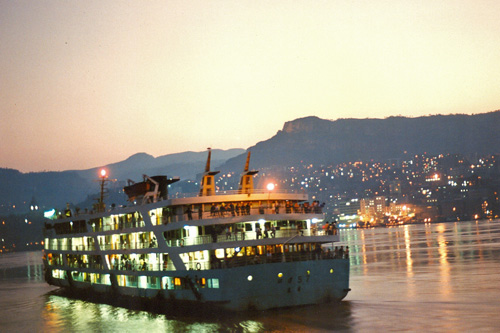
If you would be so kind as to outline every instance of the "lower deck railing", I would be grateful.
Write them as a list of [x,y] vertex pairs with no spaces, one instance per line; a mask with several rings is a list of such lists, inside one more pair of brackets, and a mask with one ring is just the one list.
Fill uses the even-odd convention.
[[[262,255],[237,256],[223,259],[212,259],[210,262],[206,261],[192,261],[185,263],[186,269],[191,270],[226,269],[251,265],[266,264],[282,262],[294,262],[315,260],[338,259],[348,259],[348,254],[337,255],[321,251],[306,251],[302,252],[293,252],[277,253]],[[110,270],[129,271],[135,272],[144,271],[171,271],[176,269],[172,263],[165,264],[157,263],[153,264],[145,263],[117,262],[111,264]],[[96,269],[103,270],[105,266],[101,265],[75,264],[70,264],[68,268],[83,269]],[[51,265],[55,268],[66,268],[62,265],[57,264]]]

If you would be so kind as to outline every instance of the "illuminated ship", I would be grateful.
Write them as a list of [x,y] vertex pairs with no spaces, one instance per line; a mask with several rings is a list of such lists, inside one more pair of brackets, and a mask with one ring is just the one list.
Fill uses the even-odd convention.
[[[45,243],[44,255],[45,277],[49,284],[71,290],[158,300],[165,303],[192,306],[216,306],[231,310],[264,309],[323,303],[342,300],[349,291],[349,259],[335,257],[322,249],[338,241],[338,236],[316,227],[324,218],[321,207],[315,202],[309,203],[307,194],[276,190],[271,186],[262,190],[254,189],[253,178],[258,171],[249,170],[250,151],[237,191],[216,192],[214,177],[219,171],[210,171],[210,149],[199,193],[189,197],[168,197],[168,185],[178,180],[163,176],[147,177],[140,183],[130,182],[124,189],[131,204],[125,207],[106,209],[102,195],[95,212],[74,214],[70,209],[60,216],[50,217],[44,228]],[[101,176],[101,194],[107,179],[104,172]]]

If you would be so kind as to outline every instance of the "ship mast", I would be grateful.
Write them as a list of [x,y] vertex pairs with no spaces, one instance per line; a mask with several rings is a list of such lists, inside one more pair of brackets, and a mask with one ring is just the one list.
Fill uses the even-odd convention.
[[248,150],[247,157],[245,167],[240,179],[239,189],[239,193],[242,193],[249,194],[253,193],[253,176],[259,172],[255,170],[253,170],[249,171],[249,165],[251,152],[249,151]]
[[211,152],[211,148],[207,148],[208,150],[208,156],[205,171],[202,177],[199,195],[202,196],[206,196],[215,195],[215,185],[214,176],[220,172],[221,171],[210,171]]
[[108,179],[107,171],[105,169],[101,169],[100,172],[99,180],[100,184],[100,196],[98,200],[97,207],[97,211],[100,212],[104,212],[105,210],[104,196],[108,193],[106,186],[107,182],[113,182],[117,180],[115,179]]

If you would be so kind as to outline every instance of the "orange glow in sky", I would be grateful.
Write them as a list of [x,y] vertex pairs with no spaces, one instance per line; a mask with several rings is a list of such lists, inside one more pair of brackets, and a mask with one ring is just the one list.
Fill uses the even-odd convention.
[[381,118],[398,115],[415,117],[429,114],[482,113],[500,109],[500,1],[404,1],[297,1],[289,0],[259,1],[16,1],[0,0],[0,166],[27,171],[83,169],[120,161],[137,152],[146,152],[155,156],[185,151],[204,151],[207,146],[223,149],[246,148],[271,137],[288,121],[311,115],[326,119],[351,118]]

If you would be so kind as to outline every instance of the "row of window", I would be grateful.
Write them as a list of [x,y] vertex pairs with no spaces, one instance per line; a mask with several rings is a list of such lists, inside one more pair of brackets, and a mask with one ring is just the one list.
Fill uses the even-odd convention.
[[[167,224],[173,222],[215,217],[222,217],[226,215],[265,214],[279,213],[281,208],[287,213],[307,213],[311,212],[318,213],[322,213],[322,207],[315,202],[311,204],[286,201],[278,201],[260,202],[247,202],[246,205],[242,202],[230,202],[219,205],[212,204],[184,205],[158,208],[150,210],[148,214],[153,225]],[[56,235],[76,233],[84,233],[90,231],[96,232],[101,231],[117,230],[127,228],[143,227],[145,225],[143,217],[139,211],[129,213],[119,214],[90,219],[87,226],[85,220],[75,220],[68,222],[62,222],[56,223],[53,227],[50,225],[46,225],[47,231],[53,228]],[[79,216],[71,213],[67,216]]]
[[[204,270],[244,266],[253,264],[279,262],[283,260],[292,261],[300,261],[326,259],[333,257],[331,253],[323,252],[319,244],[313,243],[300,243],[296,244],[278,244],[231,248],[225,248],[181,253],[180,257],[188,270]],[[63,255],[68,266],[74,268],[105,269],[105,262],[110,270],[137,271],[171,271],[176,269],[169,255],[165,253],[159,253],[155,252],[139,254],[135,253],[127,253],[107,254],[102,261],[101,256],[82,253],[59,254],[48,252],[46,258],[50,266],[64,266]]]
[[[117,281],[119,286],[126,287],[132,287],[146,289],[163,289],[167,290],[201,288],[219,288],[219,279],[215,278],[200,278],[192,279],[188,277],[176,277],[164,276],[160,277],[154,276],[146,276],[142,275],[138,276],[130,275],[117,275]],[[84,282],[95,284],[111,285],[110,274],[92,273],[76,271],[71,271],[70,273],[73,281]],[[66,271],[57,269],[52,269],[52,277],[58,279],[66,279]]]

